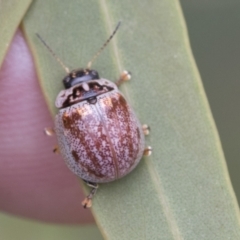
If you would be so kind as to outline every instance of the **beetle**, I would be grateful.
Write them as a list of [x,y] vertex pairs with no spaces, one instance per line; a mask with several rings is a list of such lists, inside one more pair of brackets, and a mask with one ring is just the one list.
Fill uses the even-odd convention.
[[55,126],[54,131],[48,128],[44,129],[47,135],[51,135],[55,131],[59,146],[55,148],[54,152],[60,151],[62,156],[70,170],[82,179],[92,188],[88,196],[83,200],[82,205],[86,208],[92,207],[92,199],[98,188],[98,183],[104,183],[116,180],[128,174],[136,167],[143,155],[150,155],[152,150],[151,147],[144,148],[145,144],[144,135],[148,134],[150,129],[146,124],[141,126],[139,121],[134,112],[118,88],[122,82],[129,80],[131,76],[129,72],[125,71],[121,74],[117,82],[112,82],[99,76],[99,72],[90,68],[93,62],[109,42],[117,31],[120,25],[120,21],[114,31],[88,64],[86,68],[72,70],[71,73],[66,66],[55,54],[41,37],[37,33],[37,36],[61,65],[67,73],[63,80],[65,89],[58,94],[55,104],[59,111],[55,118]]

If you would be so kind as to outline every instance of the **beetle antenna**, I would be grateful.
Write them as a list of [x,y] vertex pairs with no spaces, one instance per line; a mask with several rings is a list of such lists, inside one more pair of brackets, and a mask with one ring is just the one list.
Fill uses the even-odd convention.
[[102,46],[99,50],[88,63],[87,65],[87,69],[91,69],[91,67],[93,63],[100,54],[104,49],[113,37],[117,31],[121,24],[121,21],[119,21],[116,27],[115,28],[115,29],[111,35]]
[[62,67],[66,72],[68,75],[70,72],[69,68],[65,65],[59,57],[57,57],[57,56],[53,51],[42,38],[37,32],[36,35],[43,44],[49,51],[52,55]]

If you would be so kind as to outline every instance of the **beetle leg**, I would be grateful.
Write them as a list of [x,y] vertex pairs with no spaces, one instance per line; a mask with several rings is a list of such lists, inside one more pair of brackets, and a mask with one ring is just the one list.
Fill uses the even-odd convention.
[[144,149],[144,151],[143,155],[148,156],[150,156],[152,153],[152,148],[153,147],[149,146],[148,147]]
[[[53,128],[47,127],[43,129],[45,130],[44,131],[45,135],[49,136],[53,136],[55,134],[55,130]],[[57,154],[59,153],[59,147],[57,144],[55,147],[54,145],[53,152]]]
[[49,136],[53,136],[55,134],[55,130],[53,128],[47,127],[43,129],[45,130],[44,131],[45,135]]
[[142,127],[144,135],[149,135],[150,131],[150,128],[147,124],[143,124],[145,125],[142,125]]
[[125,81],[127,81],[131,79],[131,73],[125,70],[121,73],[121,74],[119,78],[115,83],[117,86],[121,86],[119,85]]
[[57,145],[53,148],[53,152],[57,154],[59,154],[59,146]]
[[92,188],[90,192],[86,198],[82,201],[82,204],[84,208],[90,208],[92,205],[92,199],[93,197],[96,193],[98,188],[98,184],[96,183],[89,182],[84,180],[88,186]]

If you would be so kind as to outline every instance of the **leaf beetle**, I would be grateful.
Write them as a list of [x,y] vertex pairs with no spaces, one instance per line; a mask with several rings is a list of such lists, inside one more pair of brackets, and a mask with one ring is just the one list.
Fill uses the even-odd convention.
[[144,148],[145,144],[144,135],[148,135],[150,129],[146,124],[141,126],[139,121],[134,112],[125,99],[117,87],[123,82],[131,78],[130,72],[124,71],[115,83],[100,77],[96,70],[91,69],[91,65],[115,34],[120,26],[120,21],[114,31],[88,64],[86,68],[69,71],[68,67],[61,61],[41,37],[38,33],[36,35],[62,67],[66,71],[67,75],[63,80],[65,89],[59,92],[54,105],[60,110],[55,118],[55,129],[45,128],[45,134],[50,135],[56,133],[58,145],[53,152],[61,151],[60,152],[70,170],[82,179],[92,188],[87,197],[83,200],[82,204],[86,209],[92,206],[92,199],[98,188],[98,183],[104,183],[116,180],[128,174],[136,167],[143,155],[150,155],[152,150],[151,147]]

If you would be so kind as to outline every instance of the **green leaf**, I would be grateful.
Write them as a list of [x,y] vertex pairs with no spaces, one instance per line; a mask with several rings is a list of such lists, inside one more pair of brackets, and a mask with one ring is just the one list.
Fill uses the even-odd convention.
[[32,1],[30,0],[5,0],[1,1],[0,2],[0,34],[1,38],[0,45],[0,67],[1,65],[3,60],[5,56],[11,41],[16,30],[21,21],[29,6]]
[[98,240],[102,239],[96,226],[92,225],[86,226],[76,226],[59,225],[47,223],[43,223],[35,221],[24,219],[17,218],[6,214],[0,213],[0,235],[2,240],[49,240],[47,239],[56,240],[64,240],[68,239],[75,240]]
[[101,185],[93,203],[93,213],[103,236],[107,239],[216,239],[240,239],[239,211],[234,193],[229,178],[219,139],[195,63],[193,59],[189,44],[185,25],[178,0],[127,1],[107,0],[92,1],[75,0],[70,2],[39,0],[34,2],[24,21],[24,29],[34,56],[41,85],[50,109],[54,115],[57,111],[53,103],[62,86],[61,80],[65,75],[64,71],[37,38],[35,34],[37,31],[69,68],[85,67],[91,58],[110,34],[118,21],[122,20],[121,28],[110,44],[100,56],[93,66],[105,78],[115,81],[123,69],[131,70],[133,74],[132,81],[120,87],[129,102],[135,110],[141,121],[150,125],[152,130],[151,134],[146,139],[147,144],[153,146],[153,153],[151,157],[144,157],[136,170],[124,178],[115,182]]

